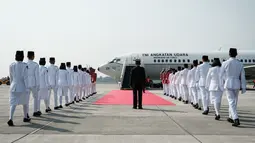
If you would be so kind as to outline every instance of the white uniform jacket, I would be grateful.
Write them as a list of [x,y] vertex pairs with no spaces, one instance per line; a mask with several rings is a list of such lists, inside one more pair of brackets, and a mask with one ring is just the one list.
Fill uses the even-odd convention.
[[222,66],[220,74],[220,78],[225,80],[224,87],[224,89],[234,89],[234,90],[242,88],[242,93],[245,93],[246,91],[246,85],[245,72],[243,66],[243,64],[241,62],[234,58],[230,58],[222,64]]
[[195,78],[197,83],[198,81],[198,83],[200,87],[205,86],[206,82],[207,73],[208,73],[210,67],[211,67],[208,62],[204,62],[204,63],[198,66],[196,71]]
[[223,91],[223,88],[221,84],[222,83],[221,80],[223,79],[221,79],[219,74],[221,69],[221,68],[217,66],[215,67],[211,67],[208,72],[206,80],[206,87],[205,85],[206,89],[208,89],[210,91]]

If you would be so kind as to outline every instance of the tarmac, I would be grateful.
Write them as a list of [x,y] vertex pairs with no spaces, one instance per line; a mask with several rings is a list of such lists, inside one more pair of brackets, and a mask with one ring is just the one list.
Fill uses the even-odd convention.
[[[114,84],[98,84],[97,87],[98,94],[93,96],[85,101],[64,108],[60,110],[55,110],[48,114],[44,112],[45,108],[43,101],[41,104],[42,117],[33,117],[33,98],[31,95],[30,108],[31,123],[24,123],[22,106],[18,106],[15,112],[14,121],[15,127],[9,127],[7,123],[9,115],[9,87],[4,85],[0,85],[0,143],[7,143],[11,142],[24,143],[44,143],[48,142],[55,143],[140,143],[255,143],[255,91],[248,91],[244,94],[239,96],[238,107],[238,111],[241,124],[240,127],[234,127],[226,121],[228,114],[228,105],[225,95],[223,98],[221,112],[221,121],[214,120],[214,112],[212,107],[209,115],[202,115],[202,112],[193,108],[190,104],[184,104],[163,95],[161,90],[150,91],[165,99],[172,101],[177,106],[144,106],[144,110],[132,109],[132,106],[112,105],[92,105],[92,103],[107,93],[114,89],[118,89],[118,86]],[[53,96],[51,96],[51,105],[53,102]]]

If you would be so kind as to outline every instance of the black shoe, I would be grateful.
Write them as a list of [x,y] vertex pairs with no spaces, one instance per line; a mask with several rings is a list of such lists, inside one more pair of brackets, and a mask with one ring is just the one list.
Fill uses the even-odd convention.
[[67,107],[71,104],[69,103],[65,104],[65,106]]
[[239,127],[240,123],[239,119],[235,119],[233,124],[231,125],[237,127],[238,125]]
[[137,107],[133,107],[133,109],[137,109]]
[[220,115],[216,115],[215,113],[215,120],[219,120],[220,119]]
[[62,104],[61,106],[60,104],[59,108],[63,108]]
[[169,94],[165,95],[168,96],[169,96]]
[[206,110],[201,114],[206,115],[208,115],[209,111],[207,110]]
[[76,103],[79,103],[79,100],[76,100]]
[[175,100],[177,100],[177,97],[174,97]]
[[[51,111],[52,110],[46,109],[45,112],[47,113]],[[55,108],[54,107],[54,109],[55,109]]]
[[234,120],[230,118],[229,118],[226,120],[230,123],[234,123]]
[[198,107],[198,110],[202,110],[202,108],[200,107]]
[[14,126],[14,124],[12,120],[11,119],[6,123],[10,126]]
[[38,117],[40,116],[38,112],[34,112],[33,115],[33,116]]
[[41,111],[38,111],[38,114],[39,116],[43,114],[42,113]]
[[74,100],[72,103],[73,104],[75,104]]
[[81,102],[82,100],[83,99],[78,100]]
[[192,105],[194,105],[192,101],[191,104]]
[[59,108],[59,106],[53,108],[56,110],[60,109]]
[[137,108],[140,109],[144,109],[141,107]]
[[166,95],[166,93],[163,94]]
[[24,117],[23,122],[30,122],[32,120],[29,118],[25,118]]
[[48,107],[49,112],[52,111],[50,107]]
[[181,98],[178,98],[179,101],[181,101]]
[[82,99],[84,100],[87,99],[83,97]]
[[185,104],[188,104],[188,100],[187,101],[186,99]]
[[31,118],[30,117],[27,113],[27,118]]

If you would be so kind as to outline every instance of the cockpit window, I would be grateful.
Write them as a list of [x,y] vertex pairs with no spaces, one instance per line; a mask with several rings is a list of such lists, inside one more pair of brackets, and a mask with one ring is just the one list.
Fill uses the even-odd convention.
[[122,60],[118,58],[116,58],[109,62],[110,63],[116,63]]

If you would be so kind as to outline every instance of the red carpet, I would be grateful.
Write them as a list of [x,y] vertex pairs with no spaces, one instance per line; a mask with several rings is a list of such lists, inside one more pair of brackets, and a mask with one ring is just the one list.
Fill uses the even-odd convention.
[[[92,104],[101,105],[133,105],[133,97],[132,90],[113,90]],[[175,104],[160,97],[150,92],[146,91],[147,92],[143,93],[143,105],[164,105],[175,106]]]

